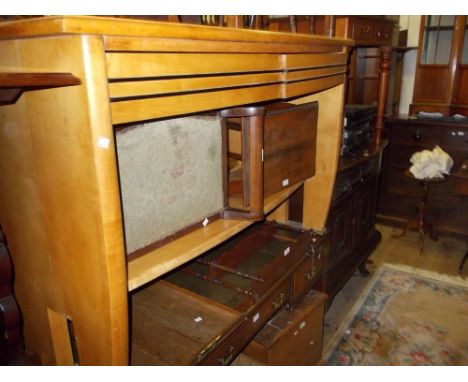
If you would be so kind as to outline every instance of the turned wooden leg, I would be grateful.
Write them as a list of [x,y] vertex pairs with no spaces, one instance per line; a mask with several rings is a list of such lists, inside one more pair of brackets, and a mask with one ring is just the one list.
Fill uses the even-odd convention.
[[364,262],[360,264],[358,269],[361,275],[361,276],[365,277],[369,276],[370,272],[367,270],[366,266],[366,262]]

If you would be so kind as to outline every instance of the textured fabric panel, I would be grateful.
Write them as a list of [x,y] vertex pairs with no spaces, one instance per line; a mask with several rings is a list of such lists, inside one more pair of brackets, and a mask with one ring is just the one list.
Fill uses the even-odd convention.
[[190,225],[199,221],[223,208],[221,119],[215,117],[185,117],[138,125],[119,131],[116,137],[127,254],[166,237]]

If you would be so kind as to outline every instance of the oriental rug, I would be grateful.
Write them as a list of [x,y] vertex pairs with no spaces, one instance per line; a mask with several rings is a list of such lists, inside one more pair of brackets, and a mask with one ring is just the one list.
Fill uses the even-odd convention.
[[403,266],[385,264],[380,267],[324,351],[325,365],[364,365],[382,366],[399,365],[403,366],[420,365],[468,365],[468,280],[458,277],[451,277]]

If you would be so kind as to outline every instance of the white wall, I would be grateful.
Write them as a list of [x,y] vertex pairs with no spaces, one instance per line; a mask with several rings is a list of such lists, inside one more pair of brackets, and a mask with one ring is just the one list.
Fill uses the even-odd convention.
[[[414,86],[417,55],[417,49],[406,52],[404,57],[403,66],[401,90],[400,97],[399,110],[400,114],[408,114],[409,110],[409,106],[412,102]],[[400,25],[400,30],[408,30],[408,34],[407,47],[415,47],[418,45],[421,16],[415,15],[404,15],[400,17],[399,23]]]

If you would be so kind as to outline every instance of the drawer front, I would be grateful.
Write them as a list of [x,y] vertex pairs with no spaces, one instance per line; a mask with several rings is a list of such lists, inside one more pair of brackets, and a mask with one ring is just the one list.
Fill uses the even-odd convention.
[[335,182],[334,190],[332,200],[336,200],[350,191],[354,183],[357,179],[359,175],[359,168],[355,167],[351,169],[337,174]]
[[353,23],[353,37],[355,40],[364,41],[362,42],[370,41],[374,40],[375,32],[375,27],[372,22],[363,20],[355,20]]
[[307,255],[297,268],[294,273],[294,284],[291,305],[294,306],[298,304],[304,296],[310,290],[320,273],[319,268],[315,262],[311,255]]
[[302,320],[296,323],[278,342],[274,344],[272,348],[268,350],[268,365],[283,365],[287,366],[314,365],[320,361],[322,354],[323,326],[323,319],[324,311],[323,304]]
[[377,40],[382,43],[386,43],[390,45],[392,44],[392,34],[393,30],[392,26],[386,25],[377,25],[375,30],[375,34],[376,40]]
[[[387,163],[394,165],[399,166],[404,169],[409,169],[412,164],[411,164],[410,160],[413,154],[425,150],[432,150],[435,146],[421,146],[413,144],[408,144],[392,143],[388,149],[388,158],[386,158]],[[456,164],[461,163],[462,160],[466,158],[466,154],[468,147],[464,150],[460,148],[456,148],[448,146],[444,144],[440,144],[441,149],[447,152],[453,159],[455,164],[454,168],[456,168]]]
[[291,304],[293,306],[297,305],[310,290],[315,283],[325,267],[330,247],[328,235],[323,242],[313,250],[308,253],[294,272],[293,283],[294,283]]
[[379,172],[379,157],[377,156],[369,160],[364,162],[357,166],[351,168],[345,171],[338,173],[336,178],[332,200],[337,200],[341,196],[349,192],[356,183],[364,181],[367,178]]
[[398,142],[418,145],[430,147],[437,145],[441,146],[456,147],[468,149],[468,128],[459,126],[430,126],[422,124],[418,125],[410,124],[392,125],[390,136],[391,142]]
[[[452,232],[467,235],[468,231],[467,217],[468,215],[468,203],[464,202],[462,196],[458,201],[444,200],[429,197],[428,208],[426,213],[427,221],[432,224],[436,231]],[[380,205],[380,212],[388,216],[415,221],[419,220],[419,210],[420,198],[416,196],[405,195],[400,192],[394,192],[388,191],[382,194]]]
[[[422,196],[423,190],[422,183],[405,175],[405,169],[400,167],[389,166],[386,171],[386,185],[385,189],[390,192],[399,192],[409,196],[420,197]],[[444,200],[455,203],[458,203],[462,201],[459,196],[455,192],[455,180],[453,176],[445,182],[431,185],[429,193],[430,198],[434,198]]]
[[291,279],[289,278],[280,284],[270,296],[255,309],[253,309],[246,317],[245,321],[234,331],[204,359],[198,364],[205,365],[228,365],[242,350],[245,346],[286,301],[291,293]]

